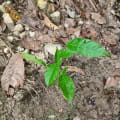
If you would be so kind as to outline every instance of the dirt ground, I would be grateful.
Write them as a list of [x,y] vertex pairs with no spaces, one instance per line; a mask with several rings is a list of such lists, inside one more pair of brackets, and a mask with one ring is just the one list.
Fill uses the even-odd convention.
[[[84,71],[85,75],[81,75],[75,72],[67,72],[72,78],[75,84],[76,89],[75,96],[73,100],[73,104],[71,105],[65,100],[60,90],[57,85],[50,87],[46,87],[44,80],[44,71],[45,71],[43,67],[30,62],[25,62],[25,83],[23,88],[19,88],[15,90],[14,96],[10,97],[4,92],[0,85],[0,100],[2,103],[0,106],[0,120],[120,120],[120,89],[104,89],[104,79],[107,79],[112,72],[116,69],[120,68],[120,0],[54,0],[55,9],[59,11],[61,15],[60,23],[57,25],[61,26],[60,30],[54,31],[47,27],[43,25],[43,18],[41,18],[39,9],[37,10],[38,14],[35,23],[39,20],[39,24],[37,26],[29,24],[29,22],[25,22],[24,24],[30,27],[29,31],[36,32],[40,32],[45,35],[49,34],[51,38],[51,33],[55,33],[55,42],[53,39],[52,43],[57,43],[65,45],[66,41],[73,39],[71,38],[82,37],[89,38],[97,42],[107,49],[107,51],[113,55],[110,57],[88,58],[83,57],[79,55],[76,55],[71,58],[64,60],[63,65],[67,65],[76,66]],[[0,33],[0,37],[6,37],[10,35],[15,39],[11,42],[7,39],[7,43],[10,43],[11,48],[15,52],[16,52],[22,38],[16,35],[11,31],[6,29]],[[30,9],[28,6],[28,0],[25,1],[21,0],[13,0],[12,3],[16,8],[22,19],[26,19],[24,13],[27,12],[29,13]],[[11,55],[11,53],[4,53],[4,46],[0,48],[0,56],[1,54],[0,63],[0,79]],[[53,63],[53,56],[51,55],[46,59],[47,63]],[[41,47],[40,51],[44,51],[43,46],[50,41],[41,41]],[[1,5],[3,1],[2,0]],[[71,12],[68,11],[71,10]]]

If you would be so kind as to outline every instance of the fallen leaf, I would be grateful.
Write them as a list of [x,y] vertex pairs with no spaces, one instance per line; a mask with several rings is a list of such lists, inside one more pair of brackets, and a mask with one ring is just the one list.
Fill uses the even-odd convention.
[[72,72],[76,72],[82,74],[80,75],[85,75],[85,74],[82,69],[79,68],[75,66],[63,66],[63,68],[67,67],[68,69],[68,71]]
[[99,24],[105,24],[106,22],[105,18],[103,17],[98,13],[91,13],[91,16],[94,21],[95,19],[95,23],[96,22]]
[[23,87],[24,81],[24,63],[22,57],[19,53],[17,53],[13,55],[10,59],[8,64],[3,73],[1,80],[1,85],[3,90],[7,92],[7,94],[13,96],[14,93],[14,89],[19,87]]
[[21,42],[22,47],[27,48],[25,49],[29,49],[35,51],[36,51],[40,50],[40,46],[41,42],[40,40],[34,40],[29,37],[25,37]]
[[113,71],[113,73],[109,75],[108,79],[107,79],[105,84],[105,88],[109,88],[113,87],[116,88],[120,88],[120,69],[115,69],[117,70]]
[[30,13],[26,13],[26,15],[25,13],[21,19],[20,23],[22,23],[26,24],[31,27],[34,28],[38,27],[39,25],[39,20],[37,18],[30,15],[27,15]]
[[36,32],[35,38],[37,39],[35,40],[41,41],[42,45],[44,43],[50,43],[54,41],[52,36],[47,35],[49,34],[44,34],[40,31],[41,32]]
[[52,23],[48,17],[42,12],[42,14],[44,18],[44,24],[49,28],[55,30],[59,29],[59,27]]

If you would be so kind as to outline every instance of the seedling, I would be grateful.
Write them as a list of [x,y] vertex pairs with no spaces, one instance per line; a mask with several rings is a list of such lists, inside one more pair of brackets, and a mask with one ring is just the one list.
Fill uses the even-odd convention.
[[71,57],[76,54],[79,54],[85,57],[91,58],[95,57],[106,56],[112,56],[107,52],[106,52],[104,48],[97,43],[88,39],[84,38],[77,38],[70,41],[66,44],[66,48],[65,48],[61,50],[56,49],[55,57],[54,60],[54,64],[51,64],[47,66],[45,62],[41,60],[37,59],[33,56],[29,54],[23,53],[21,53],[23,58],[27,60],[29,60],[38,64],[39,64],[43,65],[46,69],[45,76],[45,82],[47,86],[50,86],[56,83],[57,82],[59,87],[62,91],[65,98],[71,103],[72,103],[73,98],[75,94],[75,87],[74,83],[69,75],[66,74],[67,68],[61,69],[61,66],[63,59]]

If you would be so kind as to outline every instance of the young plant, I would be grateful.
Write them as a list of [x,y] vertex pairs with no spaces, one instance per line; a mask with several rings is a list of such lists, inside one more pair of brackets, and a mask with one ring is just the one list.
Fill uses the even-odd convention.
[[22,52],[22,57],[27,60],[29,60],[36,63],[43,65],[45,68],[46,66],[45,78],[45,82],[47,86],[51,86],[52,85],[56,83],[54,82],[57,82],[59,87],[60,87],[62,91],[65,98],[71,103],[72,103],[73,98],[75,94],[75,87],[74,83],[69,75],[66,74],[67,70],[67,68],[61,69],[61,66],[63,59],[71,57],[76,54],[79,54],[85,57],[91,58],[95,57],[104,56],[109,56],[111,55],[107,52],[106,52],[104,48],[97,43],[88,39],[84,38],[77,38],[70,41],[66,44],[66,48],[61,50],[56,49],[55,57],[54,60],[54,64],[51,64],[47,66],[42,60],[37,59],[33,56],[29,54],[23,53]]

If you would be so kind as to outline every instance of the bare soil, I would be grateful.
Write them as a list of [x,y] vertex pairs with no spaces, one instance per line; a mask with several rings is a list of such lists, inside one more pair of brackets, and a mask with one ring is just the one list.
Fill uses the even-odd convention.
[[[55,4],[62,15],[60,26],[64,27],[65,19],[70,17],[66,13],[66,8],[61,6],[68,6],[71,7],[77,16],[78,17],[72,18],[76,24],[70,28],[76,29],[79,26],[80,33],[79,37],[86,37],[92,39],[100,44],[105,47],[107,51],[113,55],[110,57],[89,58],[85,58],[79,55],[76,55],[73,57],[64,61],[62,65],[70,65],[78,67],[84,71],[85,75],[80,75],[79,73],[71,72],[67,72],[72,78],[74,82],[76,87],[75,96],[73,100],[73,104],[71,105],[65,100],[60,90],[57,85],[50,87],[46,87],[44,80],[44,73],[45,69],[41,66],[33,63],[25,62],[25,83],[23,88],[19,88],[15,90],[15,95],[12,97],[8,96],[4,93],[0,86],[0,100],[3,102],[0,106],[0,120],[120,120],[120,89],[104,89],[104,80],[107,79],[114,69],[120,68],[120,46],[119,42],[120,36],[120,21],[119,13],[120,15],[119,7],[120,9],[119,3],[120,4],[119,0],[118,1],[112,0],[70,0],[66,0],[66,3],[63,5],[62,4],[65,0],[56,0]],[[0,79],[4,69],[7,64],[9,58],[4,52],[0,55],[5,57],[4,63],[6,61],[5,65],[0,65]],[[97,18],[90,18],[92,17],[91,13],[97,13],[101,15],[106,22],[101,24]],[[16,51],[17,46],[19,43],[15,41],[11,43],[13,51]],[[45,34],[48,34],[50,30],[48,28],[41,26]],[[58,43],[64,42],[62,38],[65,38],[61,35],[58,36]],[[24,4],[18,4],[14,0],[13,3],[19,7],[23,7],[27,1],[24,2]],[[69,35],[67,32],[67,39],[72,39],[72,37],[76,37],[74,33]],[[52,63],[53,61],[53,56],[46,61]],[[81,19],[83,21],[83,25],[78,25],[78,23]],[[7,35],[10,34],[9,30],[8,32],[3,33]],[[112,35],[112,40],[108,37]],[[21,15],[24,13],[21,9]],[[112,10],[114,10],[114,14],[111,13]],[[107,35],[107,38],[103,37]],[[27,7],[25,10],[28,11]]]

